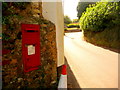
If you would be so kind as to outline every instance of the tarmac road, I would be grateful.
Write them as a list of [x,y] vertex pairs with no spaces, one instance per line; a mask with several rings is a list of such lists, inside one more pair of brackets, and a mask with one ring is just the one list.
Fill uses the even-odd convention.
[[[95,46],[89,43],[88,43],[82,39],[82,32],[78,32],[74,33],[65,33],[64,40],[64,48],[65,56],[70,67],[77,81],[81,88],[118,88],[118,53],[105,49],[101,48],[102,47]],[[73,81],[72,83],[74,83]]]

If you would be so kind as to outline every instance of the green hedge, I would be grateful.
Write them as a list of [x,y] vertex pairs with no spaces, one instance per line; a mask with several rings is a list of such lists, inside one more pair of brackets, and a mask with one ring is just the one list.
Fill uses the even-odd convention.
[[68,24],[67,27],[70,28],[80,28],[79,23],[71,23],[73,24]]
[[81,29],[85,31],[88,30],[96,32],[103,31],[104,29],[113,27],[115,25],[120,25],[120,13],[119,15],[120,9],[120,2],[98,2],[95,4],[89,5],[89,6],[86,10],[86,12],[82,13],[82,15],[80,19],[80,25]]
[[84,39],[89,42],[99,46],[109,47],[108,48],[120,49],[120,2],[109,2],[105,1],[107,2],[98,2],[95,4],[89,5],[89,6],[86,10],[86,12],[82,13],[82,15],[80,19],[80,27],[83,31],[84,35]]
[[89,31],[84,32],[84,39],[89,42],[96,45],[101,46],[102,46],[115,49],[120,49],[120,24],[119,26],[115,26],[114,28],[109,29],[105,29],[105,30],[101,32],[97,32]]

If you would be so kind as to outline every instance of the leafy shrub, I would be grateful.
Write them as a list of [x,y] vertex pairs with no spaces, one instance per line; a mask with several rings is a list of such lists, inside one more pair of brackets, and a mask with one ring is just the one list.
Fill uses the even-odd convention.
[[64,24],[66,25],[72,23],[71,19],[67,16],[64,16]]
[[67,28],[64,28],[64,30],[67,30]]
[[103,46],[116,49],[120,49],[120,2],[107,2],[109,0],[106,0],[106,2],[102,2],[104,1],[102,0],[101,2],[97,2],[96,4],[89,5],[89,7],[85,10],[87,11],[83,13],[80,19],[80,27],[83,31],[84,35],[84,39],[87,41],[96,45]]
[[76,28],[74,27],[79,28],[80,28],[78,23],[71,23],[73,24],[68,24],[67,27],[70,28]]
[[120,9],[120,2],[98,2],[95,4],[89,5],[89,6],[86,10],[86,12],[82,13],[82,15],[80,19],[80,26],[82,30],[86,31],[88,30],[96,32],[102,31],[106,29],[106,28],[110,28],[114,26],[115,25],[120,25],[120,17],[119,13]]
[[104,31],[100,32],[96,32],[90,31],[84,32],[84,39],[89,42],[96,45],[101,46],[107,47],[115,49],[120,49],[120,25],[118,26],[116,26],[110,29],[107,29],[107,27]]

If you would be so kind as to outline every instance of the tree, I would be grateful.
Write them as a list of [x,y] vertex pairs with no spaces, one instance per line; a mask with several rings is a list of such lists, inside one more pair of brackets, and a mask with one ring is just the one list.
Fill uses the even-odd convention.
[[[95,2],[82,2],[82,1],[78,3],[77,10],[77,16],[79,20],[81,16],[84,11],[86,11],[86,9],[89,5],[90,4],[95,4]],[[96,0],[99,1],[101,0]]]
[[67,16],[64,16],[64,24],[66,25],[72,23],[71,19]]

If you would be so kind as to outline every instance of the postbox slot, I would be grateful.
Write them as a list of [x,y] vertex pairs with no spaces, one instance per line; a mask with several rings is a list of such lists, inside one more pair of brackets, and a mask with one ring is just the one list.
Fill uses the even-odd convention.
[[28,47],[30,45],[36,46],[34,45],[36,44],[25,44],[25,47]]
[[26,30],[26,32],[37,32],[39,31],[33,30]]

